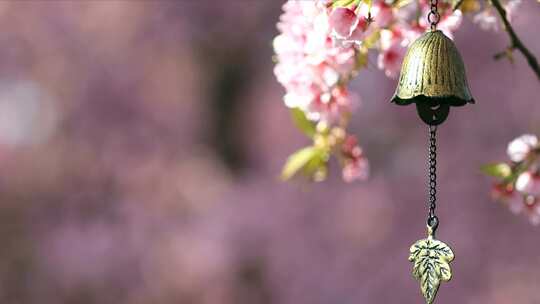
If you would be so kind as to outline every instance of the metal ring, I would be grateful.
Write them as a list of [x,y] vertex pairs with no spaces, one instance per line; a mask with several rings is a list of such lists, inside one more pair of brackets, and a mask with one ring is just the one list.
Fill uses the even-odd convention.
[[[440,20],[440,14],[436,11],[430,11],[428,15],[428,22],[433,26],[438,24]],[[433,19],[434,18],[436,19]]]
[[438,228],[439,222],[438,217],[435,215],[430,215],[427,220],[427,226],[431,228],[432,230],[436,230],[437,226]]

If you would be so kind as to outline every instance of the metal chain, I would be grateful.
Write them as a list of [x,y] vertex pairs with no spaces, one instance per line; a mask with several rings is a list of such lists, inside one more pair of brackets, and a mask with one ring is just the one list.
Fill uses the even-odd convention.
[[437,189],[436,191],[437,181],[436,169],[437,165],[437,155],[436,136],[437,126],[428,126],[429,135],[428,156],[428,201],[429,211],[428,215],[427,224],[434,232],[439,224],[438,218],[435,213],[436,205],[436,199]]
[[431,30],[435,32],[438,22],[439,24],[440,19],[440,15],[438,12],[438,0],[430,0],[430,11],[428,15],[427,19],[430,24]]
[[[429,233],[434,233],[438,226],[439,222],[438,218],[435,213],[436,205],[436,199],[437,189],[436,191],[437,181],[436,169],[437,161],[436,159],[437,155],[436,136],[437,126],[430,125],[428,128],[429,133],[428,168],[428,202],[429,210],[427,224],[431,232]],[[427,19],[430,24],[431,30],[435,31],[440,20],[440,15],[438,11],[438,0],[430,0],[430,11],[428,14]]]

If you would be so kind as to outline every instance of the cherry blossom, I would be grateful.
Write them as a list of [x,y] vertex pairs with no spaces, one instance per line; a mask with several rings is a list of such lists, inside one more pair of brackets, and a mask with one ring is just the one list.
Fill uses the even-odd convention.
[[[306,119],[314,125],[324,124],[324,128],[315,128],[303,122],[304,132],[314,141],[317,151],[309,150],[300,156],[307,157],[305,153],[314,159],[304,159],[293,167],[298,171],[309,164],[320,163],[321,170],[306,170],[310,172],[325,172],[329,156],[342,157],[342,168],[343,178],[348,181],[366,178],[369,167],[363,149],[348,147],[348,140],[335,140],[321,130],[342,129],[346,133],[348,121],[360,98],[360,94],[350,91],[348,86],[362,68],[372,68],[369,53],[376,55],[376,65],[388,78],[396,78],[399,74],[402,62],[409,45],[432,27],[427,18],[431,5],[429,0],[401,1],[319,0],[307,1],[287,0],[283,7],[283,12],[277,25],[280,34],[273,41],[276,64],[274,71],[277,81],[285,87],[284,102],[287,107],[301,110]],[[496,30],[499,26],[499,21],[492,6],[488,3],[482,7],[476,0],[470,0],[455,10],[450,2],[439,2],[438,9],[440,18],[436,28],[452,39],[456,30],[460,27],[465,12],[483,29]],[[524,138],[510,144],[508,153],[512,162],[521,162],[537,145],[537,138]],[[503,0],[503,4],[510,20],[521,0]],[[315,138],[319,142],[332,143],[317,147]],[[516,193],[521,193],[519,189],[512,189]]]
[[[284,102],[287,107],[300,109],[305,113],[305,117],[317,124],[316,132],[317,150],[308,156],[318,159],[327,159],[321,156],[334,150],[342,142],[331,136],[328,132],[332,126],[339,127],[347,122],[348,117],[357,104],[359,99],[356,95],[349,92],[347,84],[356,71],[358,48],[353,44],[346,45],[336,44],[332,36],[339,36],[343,38],[356,37],[366,29],[367,25],[365,21],[357,16],[354,10],[346,8],[332,9],[323,1],[287,1],[283,7],[284,12],[278,24],[280,34],[274,39],[273,44],[277,63],[274,71],[278,80],[285,88]],[[350,181],[366,174],[367,160],[363,157],[350,158],[346,163],[351,172],[346,179]],[[311,171],[322,172],[326,164],[320,164],[321,168]],[[356,166],[352,171],[353,159]]]
[[[473,18],[473,22],[477,23],[483,30],[489,30],[497,32],[500,27],[500,19],[492,5],[487,4],[481,12],[477,13]],[[502,4],[506,12],[506,18],[511,22],[518,8],[521,3],[521,0],[510,0]]]
[[525,208],[527,215],[528,218],[531,224],[536,225],[534,226],[540,225],[540,204],[537,199],[536,196],[530,203],[526,204],[526,208]]
[[398,76],[400,71],[402,61],[405,55],[407,48],[407,41],[402,30],[397,27],[390,29],[384,29],[380,31],[380,52],[378,56],[377,64],[378,68],[384,70],[386,76],[389,77],[394,78]]
[[362,149],[358,146],[357,142],[357,138],[350,134],[345,140],[342,146],[342,153],[344,160],[344,164],[342,172],[343,178],[345,181],[350,182],[356,180],[364,180],[368,178],[369,172],[369,164],[363,153]]
[[534,135],[529,134],[525,134],[517,138],[510,142],[507,148],[507,153],[510,159],[514,162],[519,162],[524,160],[530,154],[532,150],[538,147],[538,138]]
[[383,1],[374,1],[371,6],[364,4],[360,6],[360,16],[371,16],[375,25],[380,28],[386,28],[390,26],[395,20],[394,10],[392,6]]
[[340,118],[341,114],[348,113],[351,109],[349,95],[345,86],[338,82],[346,78],[353,72],[356,50],[351,47],[347,48],[334,46],[330,37],[329,17],[327,8],[319,1],[287,1],[283,7],[284,11],[277,28],[282,32],[274,40],[273,44],[276,55],[277,63],[274,71],[278,80],[285,88],[287,92],[284,98],[285,104],[289,107],[293,108],[297,107],[306,112],[309,119],[316,120],[335,120]]
[[521,192],[528,195],[540,195],[540,177],[538,174],[531,172],[525,172],[520,174],[516,181],[515,187],[517,191]]
[[500,201],[507,205],[512,213],[525,215],[532,224],[536,225],[540,224],[540,170],[538,157],[540,153],[538,146],[538,140],[536,136],[531,134],[525,134],[513,140],[508,144],[507,153],[510,161],[506,163],[497,163],[484,166],[484,171],[498,179],[492,190],[492,196],[495,200]]
[[521,3],[521,0],[511,0],[504,4],[504,7],[506,11],[507,17],[509,21],[512,21]]
[[522,195],[516,191],[513,186],[498,183],[493,186],[491,196],[492,194],[493,199],[501,202],[507,205],[511,212],[517,215],[521,213],[525,207]]
[[330,25],[332,29],[332,34],[344,38],[349,38],[357,26],[359,20],[356,14],[353,9],[339,7],[335,9],[330,13],[329,20]]
[[480,27],[481,29],[486,30],[498,31],[499,27],[499,22],[498,17],[493,9],[489,9],[483,11],[479,13],[473,17],[473,22],[477,23]]

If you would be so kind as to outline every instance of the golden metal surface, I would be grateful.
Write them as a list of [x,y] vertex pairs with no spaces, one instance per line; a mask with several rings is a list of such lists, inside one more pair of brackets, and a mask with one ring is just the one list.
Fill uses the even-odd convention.
[[438,290],[441,281],[449,281],[452,275],[449,263],[454,259],[454,253],[448,245],[434,238],[432,230],[428,226],[428,237],[418,241],[410,247],[410,255],[408,259],[414,264],[412,273],[415,278],[420,281],[421,291],[425,299],[427,304],[431,304],[433,302]]
[[441,98],[440,102],[455,106],[463,105],[468,102],[474,102],[468,87],[463,61],[459,53],[452,40],[447,37],[439,30],[427,32],[410,45],[403,62],[398,85],[392,100],[398,104],[409,104],[416,101],[412,98],[422,95],[428,97]]

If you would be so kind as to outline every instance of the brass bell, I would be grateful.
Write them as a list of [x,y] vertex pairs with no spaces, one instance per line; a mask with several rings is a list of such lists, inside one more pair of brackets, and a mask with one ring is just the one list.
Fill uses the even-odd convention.
[[391,102],[401,105],[416,104],[417,111],[422,120],[429,125],[439,125],[446,119],[449,113],[450,106],[462,106],[468,103],[475,103],[468,87],[463,61],[453,41],[438,30],[432,30],[427,32],[411,44],[404,58],[397,88]]

